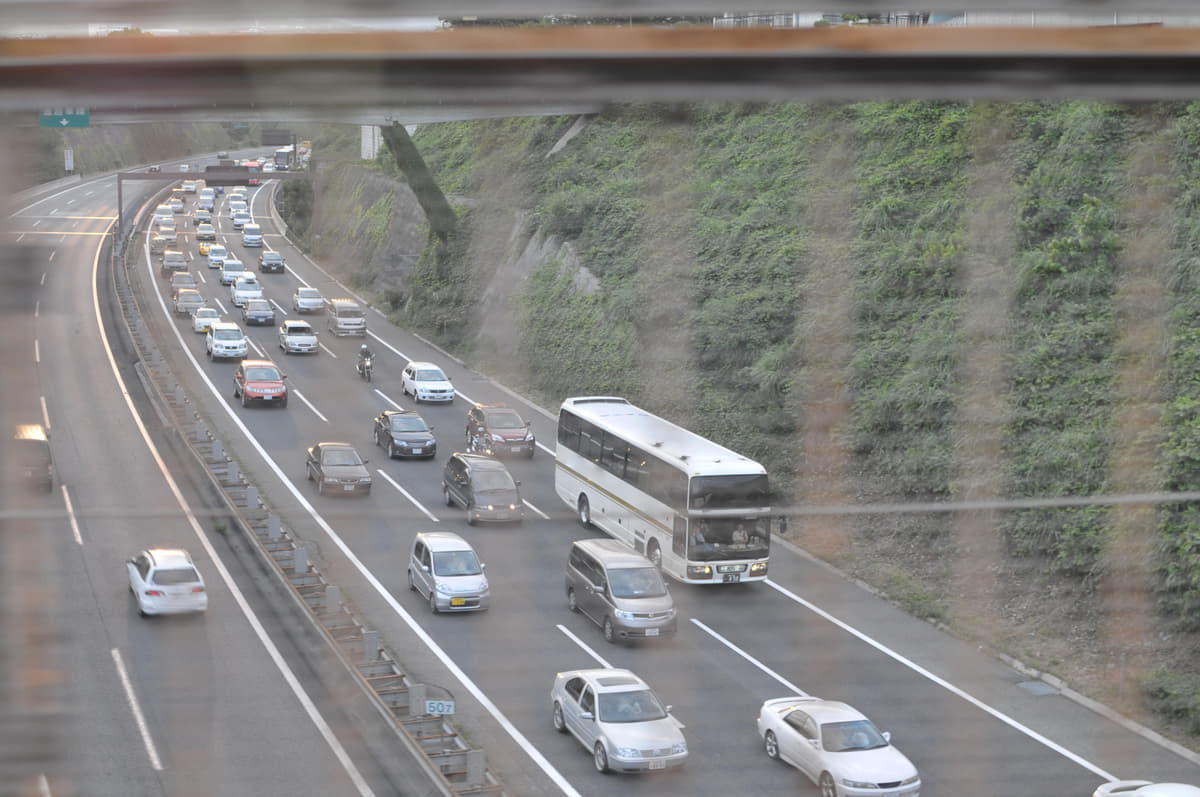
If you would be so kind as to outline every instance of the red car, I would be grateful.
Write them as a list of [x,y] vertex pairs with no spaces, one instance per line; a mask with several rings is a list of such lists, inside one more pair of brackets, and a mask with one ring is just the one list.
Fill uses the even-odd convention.
[[277,405],[286,408],[288,399],[288,389],[284,382],[286,375],[281,372],[275,364],[268,360],[246,359],[238,365],[233,376],[234,388],[233,395],[235,399],[240,398],[243,407],[247,407],[252,402]]

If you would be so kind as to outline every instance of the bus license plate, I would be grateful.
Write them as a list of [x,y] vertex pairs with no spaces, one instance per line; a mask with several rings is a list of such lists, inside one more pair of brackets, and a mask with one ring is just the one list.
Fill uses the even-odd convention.
[[740,582],[740,573],[729,573],[723,575],[723,582],[728,583],[733,583]]

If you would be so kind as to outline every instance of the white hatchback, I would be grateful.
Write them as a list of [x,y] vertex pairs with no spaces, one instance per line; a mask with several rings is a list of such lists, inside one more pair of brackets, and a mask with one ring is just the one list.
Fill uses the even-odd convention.
[[154,615],[205,612],[208,604],[205,583],[188,552],[182,549],[166,549],[154,548],[143,551],[126,562],[130,588],[134,596],[139,614],[143,616]]
[[244,271],[235,280],[230,289],[231,302],[236,306],[241,307],[251,298],[265,298],[262,286],[253,272]]
[[228,256],[227,248],[223,245],[215,244],[209,248],[207,256],[209,269],[214,268],[218,269],[222,268],[224,262]]

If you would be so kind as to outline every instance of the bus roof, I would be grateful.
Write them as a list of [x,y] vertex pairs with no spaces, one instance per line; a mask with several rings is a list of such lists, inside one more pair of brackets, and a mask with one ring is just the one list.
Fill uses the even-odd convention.
[[729,474],[766,474],[765,468],[755,461],[630,403],[625,398],[593,396],[566,398],[561,406],[573,414],[617,435],[629,443],[671,461],[692,475]]

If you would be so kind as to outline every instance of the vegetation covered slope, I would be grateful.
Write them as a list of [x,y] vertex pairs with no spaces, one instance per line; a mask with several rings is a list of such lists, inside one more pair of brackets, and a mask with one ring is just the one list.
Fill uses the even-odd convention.
[[[1200,308],[1197,301],[1199,106],[1130,107],[1090,102],[997,105],[913,102],[824,105],[625,107],[597,116],[567,140],[573,118],[485,121],[422,127],[413,138],[448,193],[459,194],[460,238],[407,271],[392,305],[397,317],[552,407],[567,394],[621,394],[764,462],[773,477],[778,506],[791,514],[788,536],[914,611],[1010,653],[1147,722],[1183,737],[1200,733],[1200,673],[1192,655],[1200,628],[1200,518],[1193,503],[1081,502],[1080,498],[1195,490],[1200,478],[1200,400],[1196,396]],[[805,510],[848,504],[880,506],[867,514],[813,515]]]

